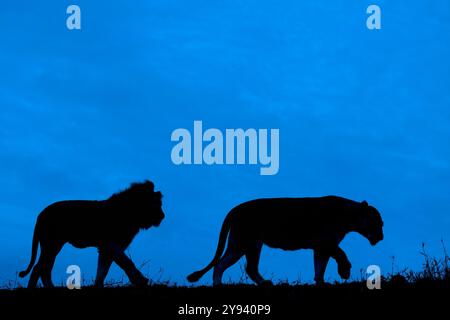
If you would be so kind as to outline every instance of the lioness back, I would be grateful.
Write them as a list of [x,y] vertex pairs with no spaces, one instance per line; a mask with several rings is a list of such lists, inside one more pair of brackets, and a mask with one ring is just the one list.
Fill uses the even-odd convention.
[[309,247],[327,235],[336,235],[346,225],[351,208],[358,204],[354,201],[334,196],[310,198],[277,198],[257,199],[240,204],[230,211],[231,219],[231,232],[249,240],[262,240],[267,246],[291,250]]

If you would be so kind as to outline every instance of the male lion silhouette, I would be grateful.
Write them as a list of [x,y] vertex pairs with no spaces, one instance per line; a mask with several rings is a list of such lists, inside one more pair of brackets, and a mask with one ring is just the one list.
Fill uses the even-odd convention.
[[[33,235],[31,260],[27,269],[19,273],[19,277],[24,277],[33,269],[28,284],[28,288],[35,288],[40,277],[45,287],[52,287],[51,272],[57,255],[66,242],[77,248],[97,247],[99,251],[98,266],[95,285],[101,288],[113,261],[123,269],[132,283],[137,286],[145,286],[148,281],[124,252],[138,232],[142,229],[148,229],[153,226],[159,226],[164,218],[164,214],[162,210],[162,193],[154,191],[154,184],[148,180],[141,183],[133,183],[128,189],[114,194],[106,200],[96,201],[80,200],[56,202],[45,208],[38,216]],[[39,243],[41,250],[39,260],[34,267]]]
[[[325,270],[330,257],[334,258],[338,265],[338,272],[342,279],[349,279],[351,265],[344,251],[338,246],[347,233],[355,231],[366,237],[373,246],[383,239],[383,222],[378,211],[365,201],[361,203],[335,196],[328,196],[316,198],[288,198],[260,199],[242,203],[231,210],[226,217],[221,228],[217,249],[213,260],[203,269],[190,274],[187,278],[191,283],[197,281],[214,266],[213,285],[220,285],[224,271],[235,263],[245,254],[247,262],[246,271],[249,277],[257,284],[272,284],[262,278],[258,270],[259,259],[263,243],[272,248],[280,248],[285,250],[314,249],[315,282],[319,284],[323,283]],[[222,255],[228,237],[227,249]]]

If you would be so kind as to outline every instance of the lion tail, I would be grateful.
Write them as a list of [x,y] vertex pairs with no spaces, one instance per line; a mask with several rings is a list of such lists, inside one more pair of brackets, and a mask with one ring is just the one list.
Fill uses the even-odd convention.
[[31,259],[29,264],[26,270],[19,272],[19,277],[23,278],[23,277],[27,276],[33,267],[36,259],[39,242],[38,227],[38,221],[35,226],[32,243],[32,250]]
[[220,232],[219,239],[215,255],[211,262],[204,268],[191,274],[186,277],[189,282],[196,282],[206,273],[218,263],[221,257],[224,250],[228,235],[231,225],[231,211],[226,217],[224,221]]

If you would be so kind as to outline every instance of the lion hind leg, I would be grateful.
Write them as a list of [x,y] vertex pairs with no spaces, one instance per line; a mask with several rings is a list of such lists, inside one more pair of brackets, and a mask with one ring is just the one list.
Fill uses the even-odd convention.
[[39,279],[41,275],[41,266],[38,261],[38,263],[33,267],[27,286],[29,289],[36,288]]
[[99,250],[98,263],[97,272],[95,282],[95,286],[98,287],[103,287],[105,279],[107,275],[112,264],[113,260],[112,256],[103,250]]
[[60,251],[63,245],[55,245],[54,243],[52,247],[42,247],[41,254],[39,261],[41,262],[41,266],[40,273],[42,282],[45,288],[49,288],[54,287],[51,276],[51,274],[55,261],[56,257]]
[[33,268],[28,284],[28,288],[35,288],[38,283],[40,277],[45,288],[49,288],[54,286],[51,278],[51,274],[54,264],[56,257],[60,250],[60,248],[56,249],[57,248],[51,249],[47,248],[43,246],[41,248],[41,253],[38,261]]

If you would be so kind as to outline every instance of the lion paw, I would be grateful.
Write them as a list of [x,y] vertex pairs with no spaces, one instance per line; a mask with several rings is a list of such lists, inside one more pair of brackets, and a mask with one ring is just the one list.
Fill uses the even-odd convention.
[[268,280],[263,280],[265,281],[262,281],[259,285],[263,287],[272,287],[273,285],[272,281]]
[[132,282],[134,286],[139,288],[146,287],[149,283],[149,279],[143,276],[136,277]]

